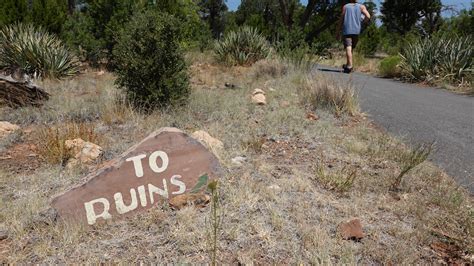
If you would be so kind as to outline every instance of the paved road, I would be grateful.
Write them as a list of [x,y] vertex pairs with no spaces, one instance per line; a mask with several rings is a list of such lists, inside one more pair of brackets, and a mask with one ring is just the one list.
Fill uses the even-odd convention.
[[459,184],[467,188],[474,194],[474,96],[457,95],[441,89],[421,87],[392,80],[379,78],[358,73],[347,75],[328,67],[318,66],[318,69],[339,80],[350,80],[359,91],[359,97],[362,110],[368,114],[375,122],[383,127],[392,134],[405,138],[413,144],[423,142],[436,141],[437,152],[432,155],[432,161],[456,179]]

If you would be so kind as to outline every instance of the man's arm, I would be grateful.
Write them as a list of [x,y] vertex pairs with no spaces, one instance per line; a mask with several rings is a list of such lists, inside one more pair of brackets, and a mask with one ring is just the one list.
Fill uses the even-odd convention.
[[367,22],[370,20],[371,16],[367,9],[364,5],[361,5],[361,10],[364,15],[365,16],[364,21]]
[[346,6],[343,6],[341,15],[339,19],[338,26],[336,32],[336,39],[340,40],[342,31],[343,31],[343,27],[345,12],[346,12],[345,7]]

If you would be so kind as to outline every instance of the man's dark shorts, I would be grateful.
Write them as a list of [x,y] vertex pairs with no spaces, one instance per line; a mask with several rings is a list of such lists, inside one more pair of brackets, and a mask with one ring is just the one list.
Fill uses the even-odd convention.
[[348,48],[346,47],[351,46],[353,50],[354,49],[355,49],[358,43],[358,40],[359,36],[357,35],[345,35],[344,34],[343,39],[344,48]]

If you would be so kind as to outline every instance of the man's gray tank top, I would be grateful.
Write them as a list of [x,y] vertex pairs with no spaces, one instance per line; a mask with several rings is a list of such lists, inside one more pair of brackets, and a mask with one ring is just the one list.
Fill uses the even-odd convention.
[[344,25],[343,30],[343,35],[359,35],[361,30],[362,14],[361,8],[361,4],[357,3],[353,4],[346,4],[345,7]]

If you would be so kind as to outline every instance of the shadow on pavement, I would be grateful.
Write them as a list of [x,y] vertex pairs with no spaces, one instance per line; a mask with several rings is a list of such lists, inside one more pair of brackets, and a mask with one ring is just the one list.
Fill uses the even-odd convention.
[[319,71],[326,72],[341,73],[343,73],[343,71],[341,70],[330,69],[324,68],[318,68]]

